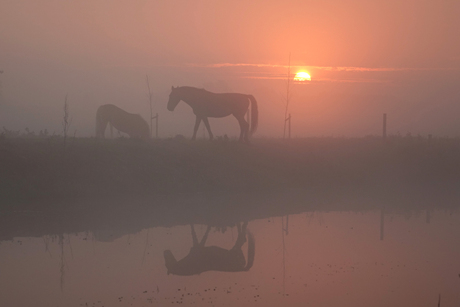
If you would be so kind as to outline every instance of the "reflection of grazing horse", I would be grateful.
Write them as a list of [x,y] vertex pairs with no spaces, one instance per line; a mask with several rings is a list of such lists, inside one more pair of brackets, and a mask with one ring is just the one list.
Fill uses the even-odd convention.
[[149,138],[149,127],[145,120],[138,114],[132,114],[125,111],[114,105],[110,104],[106,104],[99,107],[96,114],[96,137],[104,137],[105,132],[107,124],[110,123],[112,130],[112,126],[122,132],[127,133],[130,137],[135,138],[141,138],[145,140]]
[[[211,227],[209,225],[200,243],[198,243],[193,224],[191,228],[193,242],[193,246],[188,255],[181,260],[177,261],[170,250],[164,250],[165,263],[168,274],[186,276],[199,274],[208,271],[236,272],[247,271],[252,267],[254,261],[255,249],[255,242],[251,233],[246,231],[247,223],[246,221],[242,226],[238,223],[238,237],[235,244],[232,249],[228,250],[220,247],[214,246],[204,247],[206,240]],[[248,236],[248,259],[247,264],[241,248],[246,241],[246,232]]]
[[[202,120],[206,127],[211,140],[213,137],[207,117],[214,117],[219,118],[228,116],[232,114],[238,120],[241,131],[239,141],[243,140],[248,141],[249,130],[251,134],[256,131],[258,123],[258,110],[257,103],[254,97],[250,95],[235,93],[221,93],[217,94],[193,87],[184,86],[180,87],[172,88],[167,107],[169,111],[173,111],[177,105],[182,100],[192,107],[193,111],[196,116],[196,120],[192,140],[196,138],[197,131]],[[249,129],[249,125],[244,118],[249,106],[249,101],[251,104],[251,127]]]

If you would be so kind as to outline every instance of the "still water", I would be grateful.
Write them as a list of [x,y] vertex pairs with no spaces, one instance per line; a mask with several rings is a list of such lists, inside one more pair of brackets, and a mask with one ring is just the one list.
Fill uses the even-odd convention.
[[[117,233],[116,228],[95,231],[36,237],[18,237],[0,242],[0,306],[172,306],[177,304],[203,306],[436,306],[442,306],[460,306],[460,217],[457,213],[438,211],[408,215],[385,213],[383,227],[381,211],[362,212],[310,212],[293,215],[252,220],[248,222],[241,251],[247,262],[249,235],[253,235],[255,251],[253,266],[247,271],[233,272],[207,271],[197,275],[185,276],[169,274],[165,264],[165,250],[170,250],[177,261],[186,257],[193,245],[193,234],[191,225],[143,229],[133,234]],[[235,227],[210,228],[204,246],[222,247],[212,257],[202,252],[183,265],[200,265],[204,267],[218,255],[228,255],[224,250],[231,250],[244,231]],[[209,228],[198,224],[194,228],[198,245]]]

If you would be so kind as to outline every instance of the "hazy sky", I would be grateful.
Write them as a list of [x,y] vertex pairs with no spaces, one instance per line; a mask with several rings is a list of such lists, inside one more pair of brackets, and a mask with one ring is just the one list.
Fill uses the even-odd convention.
[[[82,136],[94,135],[94,119],[97,106],[106,103],[114,103],[132,113],[140,113],[146,120],[150,116],[145,78],[148,73],[155,98],[155,112],[160,113],[160,136],[172,136],[178,133],[191,136],[195,117],[188,106],[181,103],[174,113],[168,112],[165,107],[171,86],[191,85],[218,92],[239,92],[253,94],[259,103],[260,115],[259,135],[278,136],[282,135],[286,86],[287,66],[290,53],[293,73],[302,70],[310,73],[312,81],[307,84],[295,84],[292,88],[291,106],[293,134],[297,136],[359,136],[381,133],[381,114],[387,112],[389,133],[460,136],[460,2],[455,0],[432,1],[416,0],[380,1],[358,0],[215,1],[83,0],[76,1],[48,0],[0,0],[0,72],[0,125],[12,129],[50,130],[60,134],[64,100],[67,93],[72,119],[71,130]],[[233,118],[211,120],[211,126],[217,135],[236,135],[239,126]]]

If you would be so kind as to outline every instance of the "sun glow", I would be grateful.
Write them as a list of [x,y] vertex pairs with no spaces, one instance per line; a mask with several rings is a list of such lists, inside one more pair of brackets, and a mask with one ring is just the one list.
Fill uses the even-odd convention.
[[311,76],[306,72],[297,72],[294,78],[295,83],[296,82],[300,82],[311,81]]

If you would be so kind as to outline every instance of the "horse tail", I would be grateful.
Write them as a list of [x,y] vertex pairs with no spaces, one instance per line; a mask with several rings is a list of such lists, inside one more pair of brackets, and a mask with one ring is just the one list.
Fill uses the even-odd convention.
[[244,269],[244,271],[249,271],[252,266],[253,266],[255,254],[255,242],[253,234],[247,230],[248,244],[248,258],[247,263]]
[[255,96],[249,95],[248,96],[249,100],[250,98],[251,104],[251,122],[250,133],[252,134],[257,130],[258,124],[258,109],[257,102],[254,97]]

